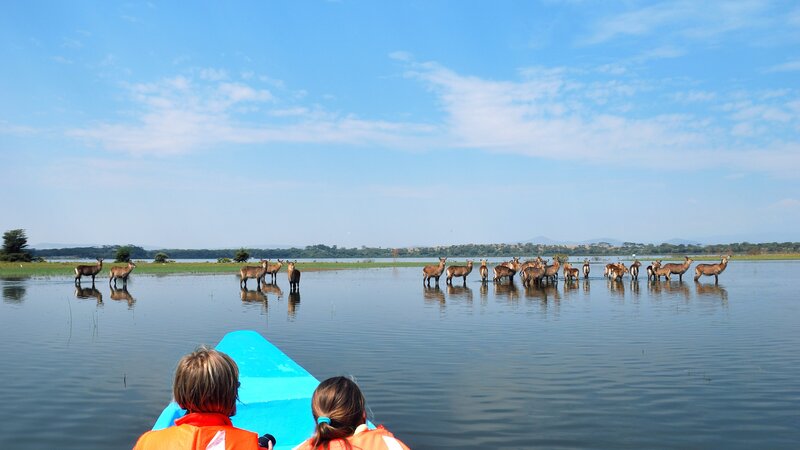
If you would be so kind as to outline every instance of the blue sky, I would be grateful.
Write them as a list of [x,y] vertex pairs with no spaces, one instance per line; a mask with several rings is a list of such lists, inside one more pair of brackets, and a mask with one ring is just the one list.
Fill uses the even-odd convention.
[[647,243],[682,238],[706,242],[800,240],[800,6],[795,2],[635,2],[549,1],[533,2],[344,2],[9,2],[0,18],[0,187],[8,212],[0,216],[0,229],[26,228],[30,243],[119,244],[191,248],[279,245],[399,246],[518,242],[541,236],[568,242],[604,237]]

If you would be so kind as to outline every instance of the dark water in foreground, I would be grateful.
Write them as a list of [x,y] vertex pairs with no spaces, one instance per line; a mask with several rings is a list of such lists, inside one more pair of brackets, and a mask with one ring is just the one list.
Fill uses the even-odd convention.
[[419,268],[303,273],[300,297],[290,297],[284,272],[278,280],[283,294],[268,293],[268,301],[242,301],[235,276],[134,276],[129,286],[130,299],[112,295],[105,281],[96,284],[102,298],[77,298],[71,278],[0,280],[0,340],[2,347],[0,377],[0,449],[93,449],[130,448],[139,434],[148,429],[170,397],[171,376],[178,358],[201,343],[214,345],[228,330],[256,329],[318,378],[350,373],[359,380],[375,418],[413,448],[771,448],[797,448],[800,444],[800,303],[793,281],[800,262],[732,262],[716,287],[710,278],[699,284],[689,281],[613,284],[601,277],[544,290],[480,284],[475,272],[465,287],[424,290]]

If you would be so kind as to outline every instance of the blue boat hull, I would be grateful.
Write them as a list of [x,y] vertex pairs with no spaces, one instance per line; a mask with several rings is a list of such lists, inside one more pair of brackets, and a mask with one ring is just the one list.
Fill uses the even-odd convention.
[[[290,449],[309,438],[315,429],[310,406],[312,393],[320,382],[280,350],[255,331],[234,331],[223,337],[216,348],[232,357],[239,367],[240,377],[239,402],[237,402],[237,413],[232,418],[233,425],[259,434],[270,433],[278,439],[276,449]],[[185,413],[175,402],[171,402],[160,415],[152,429],[161,429],[174,425],[174,421]]]

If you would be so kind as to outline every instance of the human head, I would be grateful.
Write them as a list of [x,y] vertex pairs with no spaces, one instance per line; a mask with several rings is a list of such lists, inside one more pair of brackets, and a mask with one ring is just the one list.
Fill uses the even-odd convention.
[[[316,423],[316,429],[314,447],[322,446],[328,441],[353,435],[358,426],[366,422],[365,401],[364,397],[356,383],[348,378],[339,376],[330,378],[322,382],[316,389],[312,397],[312,412]],[[318,420],[321,416],[330,419],[330,423]]]
[[180,360],[176,369],[173,387],[173,394],[176,402],[184,409],[190,412],[219,413],[230,417],[236,413],[236,401],[238,394],[238,366],[227,354],[202,346],[195,351],[185,356]]

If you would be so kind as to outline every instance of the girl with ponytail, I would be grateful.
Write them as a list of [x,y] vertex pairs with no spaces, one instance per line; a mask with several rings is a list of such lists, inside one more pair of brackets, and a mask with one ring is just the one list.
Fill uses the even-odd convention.
[[365,398],[355,382],[345,377],[333,377],[322,382],[316,389],[312,397],[312,413],[316,424],[314,435],[309,439],[298,446],[294,450],[409,450],[407,446],[397,439],[387,430],[381,426],[371,430],[367,427]]

